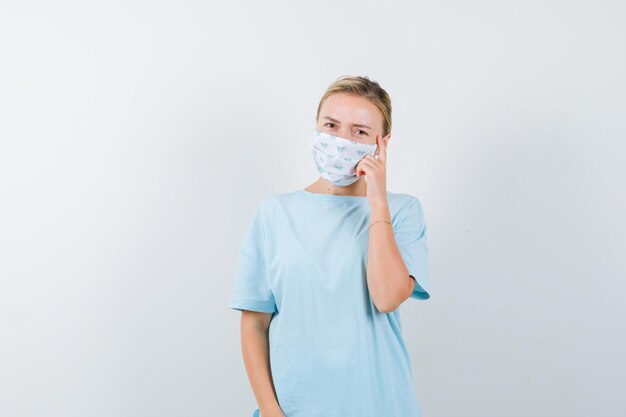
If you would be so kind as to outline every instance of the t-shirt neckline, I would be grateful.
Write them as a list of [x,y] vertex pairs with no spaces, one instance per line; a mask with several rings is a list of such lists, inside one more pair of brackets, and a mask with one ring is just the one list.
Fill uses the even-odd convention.
[[302,189],[297,189],[294,193],[310,198],[321,200],[336,201],[367,201],[367,196],[342,195],[338,195],[326,193],[318,193],[309,191]]

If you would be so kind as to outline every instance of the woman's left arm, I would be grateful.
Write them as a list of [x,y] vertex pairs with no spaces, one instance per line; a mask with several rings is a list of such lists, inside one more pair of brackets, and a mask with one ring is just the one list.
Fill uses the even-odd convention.
[[367,175],[367,195],[370,206],[370,217],[369,240],[367,270],[367,281],[371,299],[380,312],[387,313],[395,310],[410,296],[417,282],[409,274],[401,254],[396,243],[390,217],[390,212],[387,199],[386,182],[386,169],[387,143],[390,137],[390,132],[384,140],[377,134],[377,146],[378,152],[376,156],[366,155],[357,167],[357,176]]
[[[388,204],[384,202],[370,204],[371,221],[370,226],[367,268],[367,278],[370,295],[374,304],[380,312],[387,313],[395,310],[412,294],[416,281],[410,276],[396,243],[392,225],[384,221],[391,222]],[[381,222],[378,220],[386,220]]]

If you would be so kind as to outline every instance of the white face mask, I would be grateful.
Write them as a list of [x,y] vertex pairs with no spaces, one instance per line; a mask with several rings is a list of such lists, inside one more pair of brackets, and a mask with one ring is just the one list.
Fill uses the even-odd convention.
[[319,173],[325,179],[337,186],[348,186],[360,178],[356,176],[356,167],[366,154],[374,155],[377,148],[377,144],[365,144],[336,136],[314,129],[314,133],[310,142],[310,148]]

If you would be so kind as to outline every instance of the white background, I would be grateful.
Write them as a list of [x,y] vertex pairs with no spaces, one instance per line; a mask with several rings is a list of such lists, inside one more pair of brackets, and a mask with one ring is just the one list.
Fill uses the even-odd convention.
[[266,195],[303,188],[318,178],[308,146],[317,104],[326,87],[340,75],[366,75],[387,89],[393,101],[392,137],[388,152],[388,190],[418,196],[425,209],[431,258],[431,299],[402,304],[403,327],[413,363],[416,395],[426,417],[623,416],[625,376],[626,206],[626,4],[622,1],[405,1],[225,2],[179,1],[1,1],[0,13],[0,416],[67,417],[249,416],[256,405],[243,365],[239,336],[239,313],[228,308],[239,245],[256,204]]

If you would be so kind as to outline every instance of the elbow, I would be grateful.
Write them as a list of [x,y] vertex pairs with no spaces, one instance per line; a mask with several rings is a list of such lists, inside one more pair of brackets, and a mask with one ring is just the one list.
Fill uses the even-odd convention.
[[375,303],[376,308],[379,312],[384,314],[392,312],[398,308],[401,303],[402,302],[398,302],[395,300],[391,300],[393,301]]
[[377,301],[375,305],[378,311],[382,313],[389,313],[397,309],[404,301],[410,297],[415,287],[416,282],[414,278],[409,275],[409,285],[400,292],[395,295],[394,297],[384,301]]
[[390,305],[382,308],[378,308],[377,306],[378,311],[384,314],[390,313],[396,310],[399,306],[400,305]]
[[388,307],[382,308],[377,307],[377,309],[380,313],[385,314],[389,313],[395,310],[395,308]]
[[381,313],[388,313],[394,310],[392,304],[388,297],[383,297],[374,294],[370,294],[371,296],[371,301],[377,311]]

